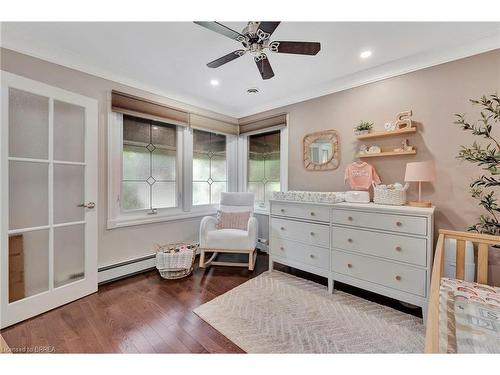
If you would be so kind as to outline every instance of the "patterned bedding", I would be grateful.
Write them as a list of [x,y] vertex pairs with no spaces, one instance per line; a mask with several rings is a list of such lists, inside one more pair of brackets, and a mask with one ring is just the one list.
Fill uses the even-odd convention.
[[439,318],[439,348],[441,353],[500,353],[500,288],[481,284],[454,279],[442,278],[440,287]]

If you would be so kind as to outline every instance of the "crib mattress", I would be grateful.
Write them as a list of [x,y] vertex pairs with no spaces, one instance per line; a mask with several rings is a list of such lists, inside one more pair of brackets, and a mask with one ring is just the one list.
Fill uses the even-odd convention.
[[456,279],[442,278],[440,287],[439,304],[439,349],[441,353],[500,353],[500,288]]

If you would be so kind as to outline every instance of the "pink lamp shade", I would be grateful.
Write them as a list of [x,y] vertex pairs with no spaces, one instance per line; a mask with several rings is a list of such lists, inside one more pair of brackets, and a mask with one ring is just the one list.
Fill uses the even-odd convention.
[[407,163],[406,167],[405,178],[404,180],[407,182],[433,182],[436,178],[436,174],[435,163],[431,160],[432,161],[413,162]]

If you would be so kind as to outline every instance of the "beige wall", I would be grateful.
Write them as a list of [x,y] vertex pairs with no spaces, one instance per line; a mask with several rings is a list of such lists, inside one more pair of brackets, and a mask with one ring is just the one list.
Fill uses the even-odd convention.
[[[432,199],[438,208],[437,227],[444,228],[465,229],[481,212],[468,193],[467,187],[473,176],[479,173],[478,169],[466,164],[460,164],[455,158],[460,144],[470,144],[473,138],[453,125],[453,113],[460,112],[474,113],[469,104],[468,99],[500,90],[500,49],[479,55],[348,90],[266,112],[252,117],[256,117],[285,111],[289,113],[289,188],[297,190],[337,191],[346,189],[343,183],[343,174],[346,165],[351,162],[358,145],[354,138],[352,128],[361,120],[373,121],[379,129],[386,121],[393,121],[397,112],[412,108],[419,130],[418,134],[409,137],[411,143],[418,148],[417,157],[399,157],[391,159],[371,159],[383,180],[388,183],[403,179],[405,163],[409,161],[435,159],[437,163],[438,181],[432,185],[426,184],[424,190],[425,197]],[[1,48],[1,69],[16,74],[97,99],[99,104],[99,267],[151,254],[155,242],[170,242],[197,238],[199,218],[173,223],[150,224],[111,230],[106,230],[107,165],[106,161],[107,107],[106,98],[111,89],[121,90],[201,114],[228,121],[236,120],[148,93],[107,80]],[[329,128],[337,129],[341,134],[342,162],[337,171],[315,172],[305,171],[301,158],[302,138],[306,133]],[[399,145],[396,138],[378,143],[382,146]]]
[[[246,118],[256,118],[282,112],[289,112],[289,190],[341,191],[347,188],[342,181],[345,167],[354,160],[354,155],[360,143],[355,140],[353,128],[361,119],[375,123],[375,128],[382,130],[385,122],[394,120],[397,112],[413,109],[413,120],[417,123],[418,133],[408,137],[411,144],[417,146],[417,155],[412,157],[374,158],[369,160],[376,168],[383,182],[388,183],[403,180],[406,162],[433,159],[437,165],[437,182],[423,186],[423,194],[437,205],[436,228],[450,228],[463,230],[475,221],[482,211],[468,193],[468,186],[473,177],[480,174],[480,170],[466,163],[461,163],[455,158],[460,145],[471,144],[474,138],[454,125],[454,113],[467,112],[472,120],[477,112],[471,108],[468,99],[500,91],[500,49],[490,52],[444,64],[299,103],[279,108]],[[320,172],[306,171],[302,164],[302,138],[307,133],[330,128],[339,130],[341,139],[341,165],[337,170]],[[381,141],[370,142],[385,147],[398,146],[400,141],[397,137]],[[409,198],[414,198],[416,190],[412,185]]]
[[110,230],[106,230],[107,210],[107,115],[108,111],[107,96],[112,89],[122,91],[147,98],[192,112],[230,122],[236,122],[236,119],[218,114],[129,87],[104,79],[51,63],[6,49],[1,49],[0,69],[90,97],[97,99],[99,108],[99,129],[98,133],[99,165],[98,219],[99,235],[99,258],[98,263],[100,267],[152,254],[155,243],[164,243],[197,239],[200,219],[193,219],[172,223],[149,224]]

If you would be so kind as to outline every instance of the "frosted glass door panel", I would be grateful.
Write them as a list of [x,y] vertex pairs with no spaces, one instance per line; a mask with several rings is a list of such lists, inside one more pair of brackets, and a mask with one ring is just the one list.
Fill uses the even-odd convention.
[[59,101],[54,101],[54,159],[60,161],[84,162],[84,157],[85,122],[85,111],[83,107]]
[[13,161],[9,161],[9,230],[36,227],[48,225],[48,164],[44,163]]
[[13,235],[9,235],[9,302],[12,302],[47,291],[49,288],[49,250],[49,229],[33,231]]
[[13,88],[9,88],[9,156],[36,159],[48,159],[49,98],[37,95]]
[[78,165],[54,164],[54,223],[56,224],[68,222],[83,221],[85,212],[84,208],[77,206],[85,202],[84,191],[84,175],[85,167]]
[[85,238],[85,224],[78,224],[67,226],[54,228],[54,287],[59,287],[84,278],[84,260]]

